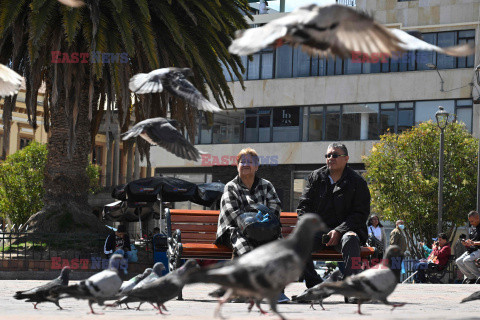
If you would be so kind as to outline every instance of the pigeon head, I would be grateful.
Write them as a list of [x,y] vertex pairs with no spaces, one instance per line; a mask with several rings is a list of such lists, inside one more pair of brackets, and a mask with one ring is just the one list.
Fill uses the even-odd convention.
[[182,75],[183,73],[185,76],[192,77],[194,75],[192,70],[189,68],[181,68]]
[[69,277],[71,270],[69,266],[65,266],[61,271],[60,276],[64,284],[68,284],[69,278]]
[[391,245],[387,250],[385,256],[386,261],[387,259],[387,265],[394,273],[399,280],[401,278],[400,277],[404,255],[400,247],[395,245]]
[[161,262],[157,262],[153,267],[153,272],[158,276],[162,276],[162,271],[165,270],[165,267],[163,263]]
[[312,250],[314,237],[317,232],[323,230],[327,230],[325,225],[317,214],[307,213],[301,216],[293,232],[288,238],[293,240],[297,250],[302,257],[307,258],[310,254]]
[[199,267],[195,259],[189,259],[178,271],[180,275],[184,275],[185,274],[189,272],[187,271],[194,269],[198,269]]
[[112,255],[109,261],[109,269],[114,270],[118,270],[123,267],[125,267],[125,260],[123,256],[119,254],[115,254],[113,255]]
[[151,268],[146,268],[142,274],[141,276],[144,278],[151,274],[153,271],[153,269]]

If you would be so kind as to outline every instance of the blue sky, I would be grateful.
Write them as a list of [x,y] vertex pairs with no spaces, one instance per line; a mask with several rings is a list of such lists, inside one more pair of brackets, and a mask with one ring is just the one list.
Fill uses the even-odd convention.
[[[333,3],[337,2],[334,0],[286,0],[285,7],[286,5],[286,11],[289,12],[296,8],[297,7],[307,5],[312,3],[321,5]],[[279,10],[280,0],[269,1],[267,0],[268,3],[270,8],[277,10]]]

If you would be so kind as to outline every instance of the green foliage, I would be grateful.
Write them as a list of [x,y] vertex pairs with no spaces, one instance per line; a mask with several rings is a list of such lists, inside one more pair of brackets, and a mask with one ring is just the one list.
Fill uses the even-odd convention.
[[[385,219],[395,221],[402,218],[405,222],[407,231],[418,239],[429,243],[436,232],[438,217],[438,186],[440,131],[434,122],[430,121],[419,124],[411,129],[400,134],[388,134],[381,136],[380,142],[374,145],[369,156],[365,157],[366,175],[372,198],[372,211],[379,213]],[[476,206],[476,181],[478,140],[472,137],[462,124],[456,123],[445,128],[444,161],[444,183],[443,196],[444,200],[443,215],[443,231],[451,232],[456,224],[464,224],[466,220],[466,214]]]
[[[4,218],[9,218],[11,222],[18,225],[26,222],[30,216],[42,209],[43,205],[44,190],[43,185],[44,173],[47,157],[47,149],[46,145],[35,142],[31,142],[28,146],[7,157],[5,161],[0,166],[0,213]],[[90,192],[92,193],[98,190],[99,173],[97,165],[89,164],[87,167],[87,174],[90,180]]]

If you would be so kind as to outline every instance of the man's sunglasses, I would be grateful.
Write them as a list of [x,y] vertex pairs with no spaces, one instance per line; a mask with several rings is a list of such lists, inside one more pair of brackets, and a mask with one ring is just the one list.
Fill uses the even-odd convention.
[[328,153],[330,154],[325,154],[325,158],[333,158],[335,159],[339,157],[343,157],[348,156],[344,154],[340,155],[335,153]]

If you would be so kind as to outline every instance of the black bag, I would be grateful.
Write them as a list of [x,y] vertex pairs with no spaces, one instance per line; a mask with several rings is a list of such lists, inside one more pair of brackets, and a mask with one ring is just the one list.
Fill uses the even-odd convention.
[[379,256],[384,254],[384,243],[374,236],[372,228],[370,228],[372,232],[369,235],[367,240],[367,244],[368,246],[376,248],[376,250],[375,254]]
[[126,191],[126,189],[125,191],[127,185],[126,184],[122,184],[113,188],[113,189],[111,194],[112,198],[123,201],[125,201],[127,196]]
[[241,232],[248,240],[252,245],[256,247],[275,240],[278,239],[281,234],[281,224],[279,219],[274,212],[264,205],[259,204],[255,206],[259,211],[255,212],[245,212],[237,217],[237,224]]

